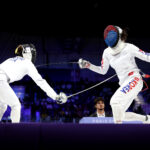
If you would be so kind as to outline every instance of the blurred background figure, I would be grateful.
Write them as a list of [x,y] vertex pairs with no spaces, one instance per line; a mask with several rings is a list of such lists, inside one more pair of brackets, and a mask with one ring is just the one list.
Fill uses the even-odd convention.
[[92,115],[91,113],[90,117],[112,117],[112,114],[109,113],[105,111],[105,103],[103,98],[101,97],[96,98],[94,101],[94,105],[96,110]]

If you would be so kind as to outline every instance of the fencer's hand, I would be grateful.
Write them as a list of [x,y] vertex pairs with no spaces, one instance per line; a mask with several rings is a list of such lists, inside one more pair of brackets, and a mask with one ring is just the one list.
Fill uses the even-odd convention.
[[78,61],[79,66],[81,69],[85,68],[89,68],[90,66],[90,62],[82,59],[81,57]]
[[56,98],[56,103],[58,104],[62,104],[66,103],[68,98],[67,97],[65,93],[61,92],[60,93]]

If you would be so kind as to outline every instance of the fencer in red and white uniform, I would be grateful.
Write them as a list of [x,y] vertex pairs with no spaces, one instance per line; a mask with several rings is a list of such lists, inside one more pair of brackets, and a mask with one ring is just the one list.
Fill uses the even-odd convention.
[[122,123],[122,121],[141,121],[145,123],[149,122],[148,116],[145,116],[141,115],[131,112],[126,112],[129,107],[140,91],[142,90],[143,86],[143,82],[142,78],[140,74],[140,71],[136,64],[135,60],[135,56],[136,57],[144,61],[150,62],[150,53],[147,53],[143,51],[136,46],[132,44],[128,43],[125,42],[127,37],[127,33],[119,27],[117,26],[110,25],[108,26],[107,26],[104,32],[104,39],[108,47],[104,50],[101,63],[101,66],[96,66],[94,65],[88,61],[81,59],[79,59],[79,64],[80,68],[87,68],[91,70],[100,74],[106,74],[110,66],[115,70],[117,75],[119,79],[119,84],[120,86],[111,98],[110,103],[112,110],[115,124],[116,123]]
[[19,45],[16,49],[15,54],[17,55],[16,57],[7,59],[7,60],[0,64],[0,120],[1,120],[7,108],[7,106],[10,106],[11,108],[11,112],[10,117],[12,121],[12,123],[19,123],[20,121],[21,106],[20,102],[18,98],[9,84],[10,83],[20,80],[26,75],[30,76],[34,81],[47,95],[58,103],[65,103],[67,100],[67,96],[63,93],[57,94],[47,82],[46,80],[42,78],[40,74],[38,72],[34,64],[34,63],[36,56],[36,50],[34,45],[32,44],[22,44],[24,45]]

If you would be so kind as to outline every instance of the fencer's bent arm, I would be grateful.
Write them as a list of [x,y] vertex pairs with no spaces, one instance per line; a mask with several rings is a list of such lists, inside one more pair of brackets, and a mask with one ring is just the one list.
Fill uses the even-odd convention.
[[96,66],[92,64],[91,63],[89,69],[97,73],[105,75],[103,74],[106,74],[109,68],[109,62],[106,56],[105,57],[105,53],[104,53],[102,58],[101,65],[102,66]]
[[40,88],[50,97],[54,100],[56,100],[56,98],[58,95],[57,94],[51,87],[47,82],[46,80],[42,78],[40,74],[38,72],[34,65],[32,64],[29,68],[28,74]]
[[143,50],[136,48],[132,51],[132,52],[134,56],[144,61],[149,62],[150,62],[150,53],[144,52]]

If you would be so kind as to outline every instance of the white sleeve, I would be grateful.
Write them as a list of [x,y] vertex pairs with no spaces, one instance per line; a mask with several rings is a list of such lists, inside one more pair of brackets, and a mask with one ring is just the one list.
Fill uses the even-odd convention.
[[101,64],[101,66],[96,66],[92,64],[91,63],[89,69],[100,74],[104,74],[102,75],[106,74],[109,68],[109,62],[106,56],[106,53],[103,53]]
[[56,100],[57,94],[56,93],[47,82],[46,80],[42,78],[40,74],[38,72],[34,65],[31,63],[31,65],[29,67],[28,75],[32,78],[37,85],[45,92],[46,92],[47,95],[53,99]]
[[132,46],[132,54],[133,56],[138,58],[144,61],[149,62],[150,62],[150,53],[145,52],[137,47],[133,45]]

